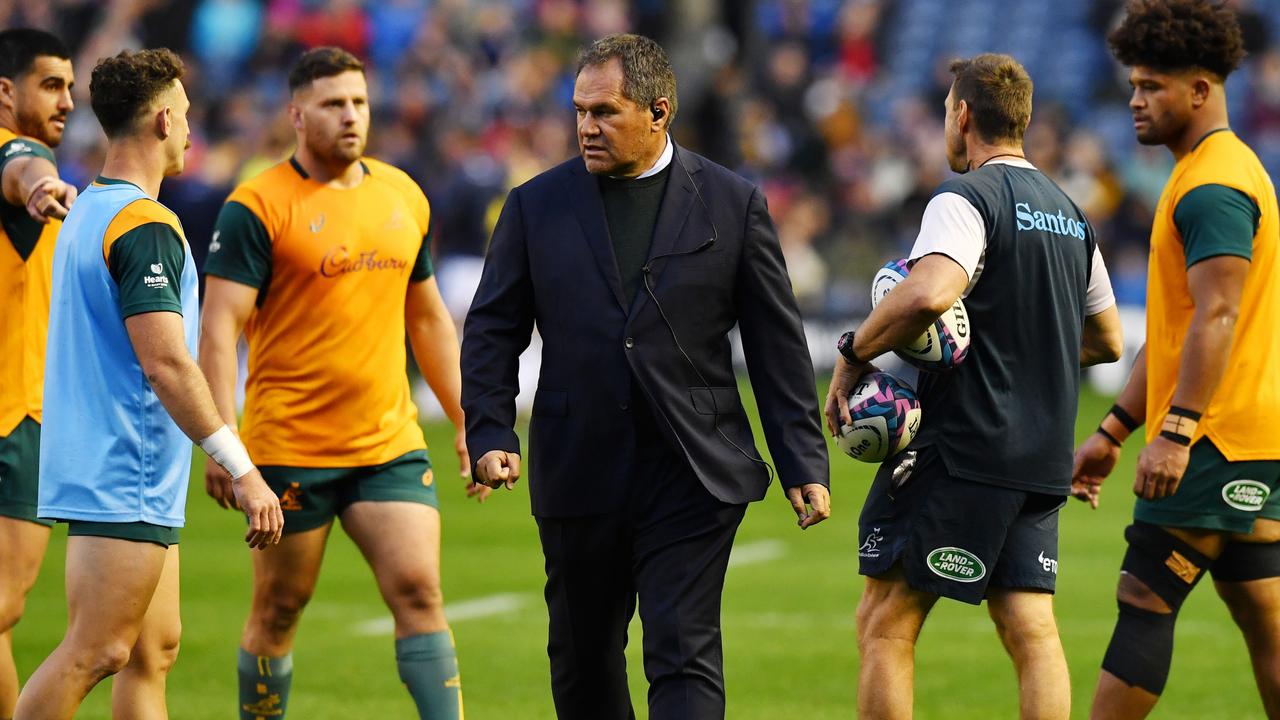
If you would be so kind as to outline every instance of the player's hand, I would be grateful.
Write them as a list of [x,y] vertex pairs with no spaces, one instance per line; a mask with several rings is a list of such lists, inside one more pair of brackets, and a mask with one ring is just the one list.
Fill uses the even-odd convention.
[[239,509],[233,489],[233,481],[229,473],[221,466],[210,458],[206,458],[205,467],[206,493],[224,509]]
[[842,356],[837,356],[836,365],[834,369],[824,408],[828,429],[833,438],[838,436],[840,428],[852,422],[848,406],[848,398],[858,380],[864,375],[879,370],[872,363],[854,365]]
[[470,457],[466,446],[465,429],[460,427],[455,434],[455,450],[459,459],[461,477],[466,481],[466,493],[468,498],[475,498],[482,503],[487,499],[492,489],[485,485],[475,482],[471,477],[471,468]]
[[1158,436],[1144,448],[1138,459],[1134,491],[1135,495],[1150,500],[1171,496],[1176,492],[1189,461],[1190,448],[1173,442],[1163,437]]
[[810,483],[802,486],[786,489],[786,495],[797,515],[799,526],[802,530],[825,520],[830,516],[830,497],[828,487],[818,483]]
[[1120,456],[1121,449],[1100,434],[1095,432],[1087,437],[1076,451],[1074,456],[1071,486],[1072,496],[1082,501],[1088,502],[1092,508],[1097,509],[1099,502],[1099,497],[1102,484],[1113,470]]
[[491,450],[483,455],[476,466],[476,482],[491,488],[496,488],[504,484],[508,490],[513,489],[515,484],[520,478],[521,466],[521,459],[519,454],[500,450]]
[[284,521],[278,498],[262,477],[259,470],[255,469],[232,483],[236,504],[244,511],[249,522],[249,528],[244,539],[252,549],[264,549],[269,545],[277,544],[282,536]]
[[52,219],[62,220],[66,217],[77,196],[77,191],[74,185],[67,183],[56,177],[49,176],[38,181],[27,198],[26,209],[32,219],[42,224],[46,224]]
[[488,498],[492,491],[490,487],[475,481],[469,476],[464,478],[466,481],[466,491],[468,499],[475,498],[478,502],[482,503]]

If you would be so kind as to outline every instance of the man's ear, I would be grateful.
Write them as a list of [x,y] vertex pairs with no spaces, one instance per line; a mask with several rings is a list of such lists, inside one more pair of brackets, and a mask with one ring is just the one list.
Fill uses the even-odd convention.
[[1202,106],[1207,102],[1212,91],[1213,84],[1210,79],[1202,75],[1198,75],[1191,81],[1191,97],[1192,107],[1197,109]]
[[653,103],[650,108],[651,118],[651,124],[656,126],[656,131],[661,132],[666,130],[670,122],[670,100],[666,97],[659,97]]
[[956,117],[957,128],[961,136],[967,132],[970,123],[969,108],[966,100],[960,100],[957,102]]
[[291,101],[287,107],[287,113],[290,120],[291,124],[295,130],[300,131],[303,129],[303,124],[302,111],[300,107]]
[[5,77],[0,77],[0,106],[8,108],[12,108],[16,107],[16,85],[12,79]]
[[173,111],[171,106],[165,105],[156,113],[155,120],[155,127],[158,137],[162,140],[167,139],[172,132],[173,124]]

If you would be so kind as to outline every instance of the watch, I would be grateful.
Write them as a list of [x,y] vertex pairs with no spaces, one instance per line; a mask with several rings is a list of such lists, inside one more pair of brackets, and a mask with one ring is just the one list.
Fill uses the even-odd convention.
[[854,351],[854,345],[855,331],[850,331],[841,335],[838,340],[836,347],[840,354],[850,363],[859,365],[863,365],[868,362],[858,357]]

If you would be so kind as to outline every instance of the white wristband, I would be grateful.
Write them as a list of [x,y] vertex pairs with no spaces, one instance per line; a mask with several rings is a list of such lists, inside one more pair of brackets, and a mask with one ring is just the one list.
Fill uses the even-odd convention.
[[198,443],[211,459],[226,469],[233,479],[237,480],[253,470],[254,466],[242,442],[226,424]]

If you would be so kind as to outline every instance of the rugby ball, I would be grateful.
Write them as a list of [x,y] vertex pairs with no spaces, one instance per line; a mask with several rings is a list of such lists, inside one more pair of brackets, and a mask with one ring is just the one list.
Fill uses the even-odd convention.
[[[963,361],[970,347],[971,327],[968,315],[962,300],[958,298],[952,306],[917,340],[895,350],[896,354],[911,365],[925,371],[942,371],[951,369]],[[908,260],[901,259],[887,263],[876,273],[872,285],[872,307],[877,306],[886,295],[910,273]]]
[[855,460],[872,463],[882,462],[907,447],[917,434],[921,420],[921,408],[916,395],[910,386],[885,372],[873,372],[865,375],[856,383],[848,399],[849,409],[852,423],[843,425],[835,441],[838,447]]

